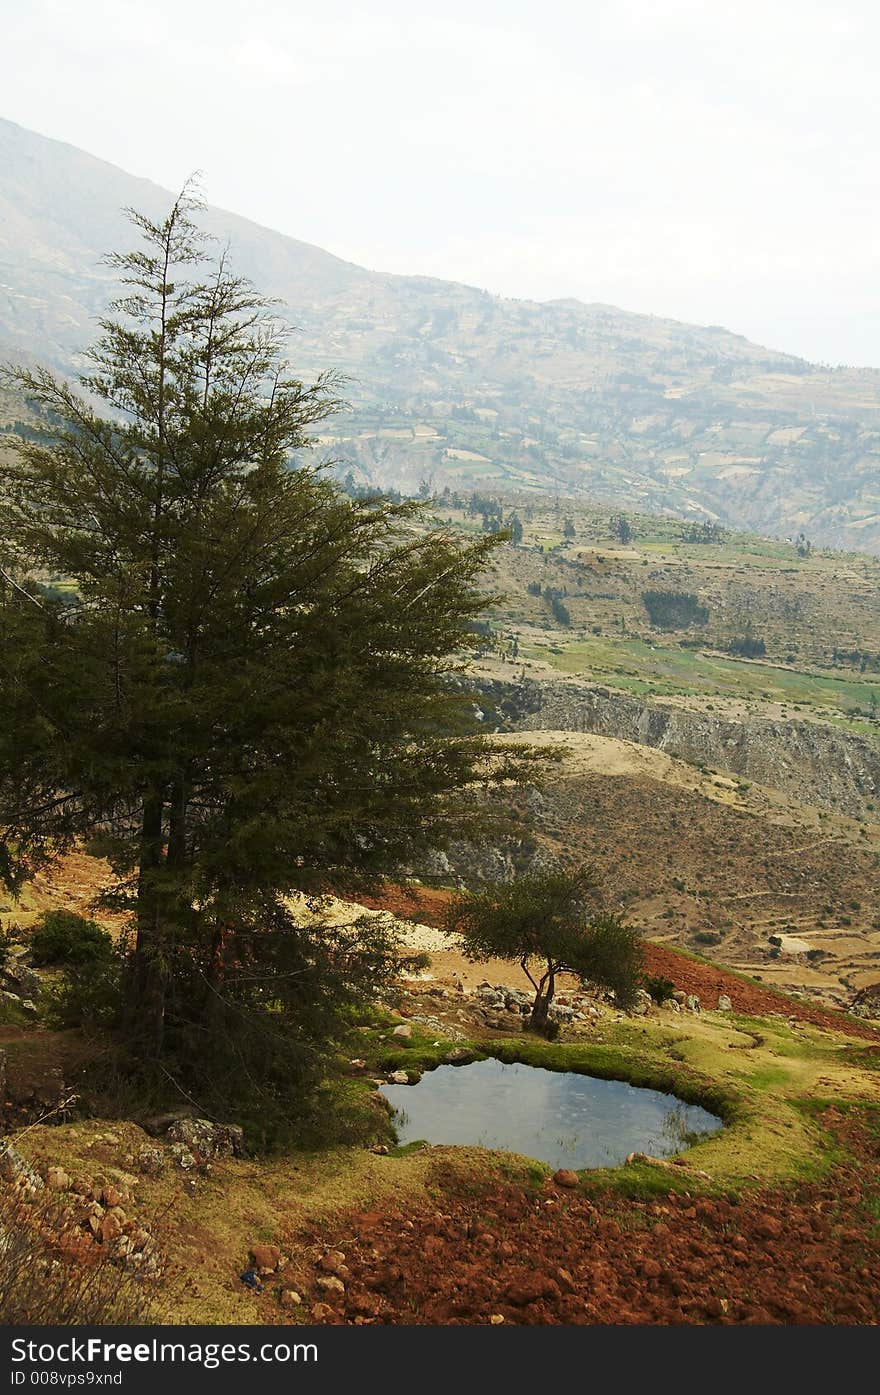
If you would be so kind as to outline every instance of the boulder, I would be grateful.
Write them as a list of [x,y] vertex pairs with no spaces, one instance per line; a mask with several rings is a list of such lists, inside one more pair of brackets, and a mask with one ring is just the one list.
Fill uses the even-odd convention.
[[533,999],[526,991],[508,987],[505,991],[505,999],[506,1007],[510,1010],[530,1011]]
[[409,1040],[412,1036],[412,1027],[406,1023],[393,1028],[392,1036],[397,1039],[404,1040]]
[[69,1190],[71,1186],[71,1178],[64,1168],[57,1166],[52,1166],[48,1168],[46,1179],[47,1185],[54,1190],[65,1191]]
[[694,1013],[701,1013],[701,1005],[700,998],[694,994],[688,994],[685,1000],[685,1007],[690,1011]]
[[334,1275],[322,1275],[317,1278],[316,1283],[317,1287],[324,1293],[332,1293],[345,1294],[345,1284],[341,1279]]
[[197,1158],[208,1160],[244,1155],[244,1135],[241,1126],[214,1123],[203,1118],[179,1118],[167,1130],[167,1137],[177,1144],[181,1145]]
[[718,1000],[718,1011],[731,1011],[733,1006],[732,1001],[726,994],[720,994]]

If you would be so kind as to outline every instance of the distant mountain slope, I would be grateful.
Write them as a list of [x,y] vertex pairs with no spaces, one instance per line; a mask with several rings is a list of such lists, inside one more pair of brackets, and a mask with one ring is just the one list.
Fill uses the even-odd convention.
[[[292,344],[297,370],[305,374],[330,365],[350,374],[351,411],[331,424],[324,442],[345,468],[382,484],[509,488],[578,490],[619,505],[717,517],[728,524],[788,536],[803,531],[816,542],[880,552],[880,371],[821,368],[757,346],[718,327],[699,327],[571,300],[540,303],[499,298],[455,282],[373,273],[229,213],[210,208],[205,223],[232,248],[235,265],[268,293],[283,299],[299,331]],[[0,350],[4,357],[36,356],[65,371],[75,365],[114,286],[101,255],[132,241],[120,208],[129,204],[156,214],[168,209],[169,193],[75,149],[0,120]]]

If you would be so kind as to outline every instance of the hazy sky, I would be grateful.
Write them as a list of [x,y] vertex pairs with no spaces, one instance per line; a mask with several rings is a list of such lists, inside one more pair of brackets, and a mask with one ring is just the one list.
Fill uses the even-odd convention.
[[822,361],[880,365],[880,80],[880,9],[873,0],[423,0],[305,3],[283,0],[0,0],[4,60],[0,114],[174,188],[200,168],[209,200],[371,268],[455,278],[508,296],[582,298],[702,323],[720,323],[767,344]]

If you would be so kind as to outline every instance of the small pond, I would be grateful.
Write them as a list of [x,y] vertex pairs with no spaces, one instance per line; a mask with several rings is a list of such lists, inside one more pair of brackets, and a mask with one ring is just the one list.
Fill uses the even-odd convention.
[[486,1059],[463,1066],[441,1066],[426,1073],[415,1086],[384,1084],[380,1091],[395,1109],[394,1122],[400,1144],[420,1140],[440,1144],[460,1144],[515,1152],[540,1160],[555,1169],[614,1166],[623,1162],[629,1152],[638,1151],[661,1157],[677,1154],[694,1141],[692,1135],[714,1133],[722,1127],[722,1120],[703,1108],[685,1103],[671,1095],[618,1081]]

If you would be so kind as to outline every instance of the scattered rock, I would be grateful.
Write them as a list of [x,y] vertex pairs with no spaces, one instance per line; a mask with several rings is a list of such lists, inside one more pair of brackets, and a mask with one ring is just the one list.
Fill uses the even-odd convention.
[[40,974],[22,962],[21,957],[8,964],[4,973],[4,978],[16,985],[17,996],[30,998],[40,993],[42,986],[42,979]]
[[339,1250],[330,1250],[317,1261],[317,1267],[325,1273],[344,1277],[348,1272],[345,1262],[345,1254]]
[[690,1011],[696,1014],[701,1013],[701,1005],[700,998],[694,994],[688,994],[685,999],[685,1007]]
[[397,1039],[402,1040],[409,1040],[412,1036],[412,1027],[408,1024],[401,1024],[393,1029],[392,1036]]
[[122,1234],[124,1221],[113,1211],[109,1211],[99,1220],[98,1231],[104,1244],[108,1244]]
[[409,1084],[409,1078],[406,1070],[398,1070],[390,1072],[387,1078],[389,1083],[400,1084],[404,1085]]
[[165,1158],[162,1150],[156,1147],[143,1147],[136,1156],[135,1163],[141,1173],[150,1176],[157,1176],[164,1170]]
[[330,1292],[344,1294],[345,1290],[345,1285],[341,1279],[334,1275],[322,1275],[317,1278],[316,1283],[317,1287],[324,1292]]
[[576,1188],[579,1184],[579,1178],[575,1171],[568,1169],[559,1169],[553,1175],[552,1180],[559,1186],[566,1188]]
[[48,1168],[46,1179],[47,1185],[54,1190],[67,1191],[71,1189],[71,1179],[67,1172],[61,1166],[53,1166]]
[[732,1001],[726,994],[720,994],[718,1000],[718,1011],[731,1011],[733,1006]]
[[171,1153],[174,1159],[183,1170],[188,1170],[196,1166],[196,1157],[181,1143],[174,1143],[171,1147]]
[[322,1321],[331,1316],[334,1311],[330,1305],[325,1302],[318,1302],[311,1305],[311,1317],[316,1321]]
[[278,1269],[281,1258],[280,1249],[274,1245],[258,1242],[251,1246],[250,1253],[255,1269],[262,1275],[273,1273]]
[[300,1294],[296,1290],[290,1289],[282,1289],[280,1296],[281,1307],[292,1308],[302,1305],[303,1300]]

